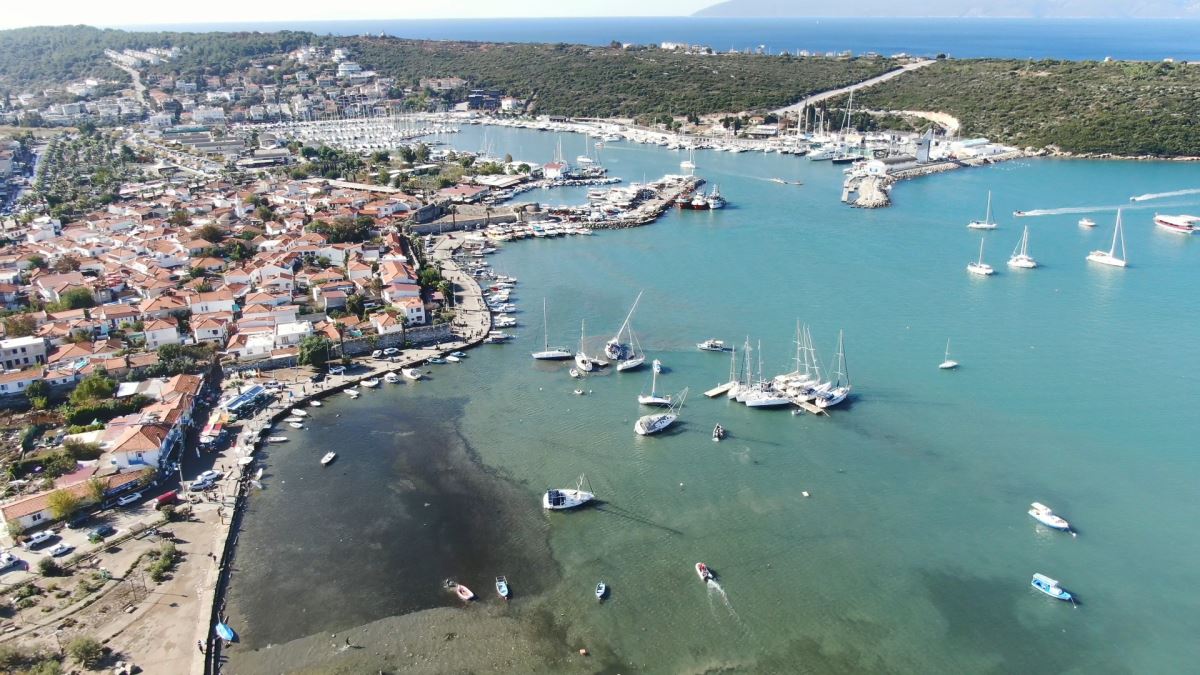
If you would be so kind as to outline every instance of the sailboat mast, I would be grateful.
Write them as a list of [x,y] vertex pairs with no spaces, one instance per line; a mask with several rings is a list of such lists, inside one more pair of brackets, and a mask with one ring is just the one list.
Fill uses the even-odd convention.
[[544,351],[548,351],[548,313],[547,302],[546,298],[544,298]]

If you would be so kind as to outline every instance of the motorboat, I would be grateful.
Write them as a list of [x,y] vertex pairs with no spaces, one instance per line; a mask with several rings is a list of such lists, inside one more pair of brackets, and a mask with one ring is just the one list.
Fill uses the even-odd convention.
[[389,371],[383,377],[383,381],[390,383],[396,383],[400,382],[400,377],[393,372]]
[[1028,255],[1028,246],[1029,230],[1027,225],[1024,229],[1023,234],[1008,262],[1009,267],[1024,269],[1032,269],[1037,267],[1037,263],[1032,257]]
[[944,356],[944,361],[938,365],[939,369],[948,370],[954,369],[958,367],[958,362],[949,358],[949,346],[950,342],[948,338]]
[[608,588],[604,581],[599,581],[596,586],[594,593],[598,601],[603,601],[608,592]]
[[576,368],[570,368],[569,373],[570,377],[575,378],[579,378],[583,376],[582,372]]
[[297,422],[288,422],[288,425],[293,428],[298,429],[303,429],[304,427],[303,423]]
[[1155,224],[1169,231],[1181,234],[1190,235],[1200,229],[1200,217],[1188,215],[1162,215],[1156,214],[1154,217]]
[[284,436],[269,436],[267,439],[268,443],[282,443],[288,441],[288,437]]
[[[1118,209],[1113,238],[1110,250],[1106,252],[1101,250],[1092,251],[1087,257],[1087,260],[1105,265],[1123,268],[1127,266],[1126,254],[1121,222],[1121,210]],[[1120,255],[1117,256],[1118,240],[1120,244]]]
[[375,378],[363,379],[360,384],[365,387],[370,388],[377,388],[380,384],[380,380]]
[[318,400],[314,400],[309,403],[310,407],[322,407],[323,404]]
[[994,274],[993,268],[989,265],[983,262],[983,250],[984,242],[981,238],[980,252],[978,261],[971,262],[967,266],[967,270],[969,273],[981,276],[988,276]]
[[712,433],[712,439],[714,442],[718,442],[722,440],[726,435],[726,431],[720,423],[716,424]]
[[659,395],[656,391],[657,376],[661,370],[661,365],[659,361],[655,360],[652,367],[652,375],[651,390],[649,394],[639,394],[638,401],[639,405],[670,407],[672,401],[670,395]]
[[327,466],[335,460],[337,455],[335,452],[328,452],[321,458],[320,462],[323,466]]
[[1071,527],[1068,521],[1057,515],[1048,507],[1037,502],[1033,502],[1028,514],[1040,523],[1046,526],[1057,530],[1066,531],[1071,531]]
[[1096,225],[1095,221],[1090,218],[1085,217],[1078,220],[1078,226],[1086,228],[1094,228]]
[[1036,572],[1032,577],[1031,584],[1034,588],[1043,593],[1058,600],[1069,601],[1073,602],[1073,596],[1064,589],[1059,586],[1059,582],[1045,575]]
[[547,510],[567,510],[581,506],[595,499],[593,492],[583,490],[583,486],[587,480],[585,474],[579,477],[576,489],[549,489],[543,496],[543,508]]
[[975,220],[968,223],[967,227],[970,229],[991,230],[997,228],[997,223],[991,219],[991,206],[992,196],[990,190],[988,193],[986,215],[983,221]]
[[698,349],[702,351],[721,352],[725,352],[731,349],[721,340],[710,338],[696,344]]
[[507,601],[511,595],[507,580],[504,576],[497,576],[495,579],[495,587],[499,596]]
[[404,378],[414,381],[422,379],[423,375],[420,370],[413,368],[406,368],[401,371]]
[[636,434],[644,436],[652,435],[662,432],[676,422],[679,416],[679,412],[686,398],[687,391],[686,387],[677,397],[672,397],[672,403],[666,412],[642,416],[635,422],[634,429]]
[[709,569],[705,563],[701,562],[697,562],[695,565],[695,569],[701,581],[705,583],[711,580],[715,580],[715,574]]
[[360,397],[360,392],[355,389],[348,389],[344,392],[353,399]]
[[445,358],[445,362],[450,363],[461,363],[461,358],[451,355],[447,355]]
[[459,358],[464,358],[467,356],[465,352],[459,351],[455,351],[451,353],[451,355],[452,356]]
[[433,364],[437,365],[446,363],[445,359],[441,357],[432,357],[425,361],[429,364]]
[[294,416],[300,417],[304,417],[308,415],[308,414],[304,409],[295,408],[290,410],[290,414]]

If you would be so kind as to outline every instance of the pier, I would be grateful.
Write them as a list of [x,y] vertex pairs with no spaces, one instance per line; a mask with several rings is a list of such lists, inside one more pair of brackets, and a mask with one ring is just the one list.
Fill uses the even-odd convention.
[[900,181],[968,167],[985,166],[1026,156],[1025,151],[1013,149],[1002,153],[964,159],[950,159],[921,163],[905,164],[879,172],[856,172],[844,180],[841,201],[857,208],[883,208],[891,205],[889,190],[894,184]]

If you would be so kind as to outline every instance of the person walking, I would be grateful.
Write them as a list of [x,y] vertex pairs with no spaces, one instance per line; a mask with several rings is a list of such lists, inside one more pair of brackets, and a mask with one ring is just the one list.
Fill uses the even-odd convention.
[[205,653],[203,642],[200,640],[197,641],[197,646],[200,653],[203,654]]

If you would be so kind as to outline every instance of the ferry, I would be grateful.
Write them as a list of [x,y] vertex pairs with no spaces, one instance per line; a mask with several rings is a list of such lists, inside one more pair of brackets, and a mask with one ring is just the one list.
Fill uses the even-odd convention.
[[1200,229],[1200,217],[1188,215],[1162,215],[1156,214],[1154,218],[1155,224],[1169,231],[1181,234],[1191,234]]

